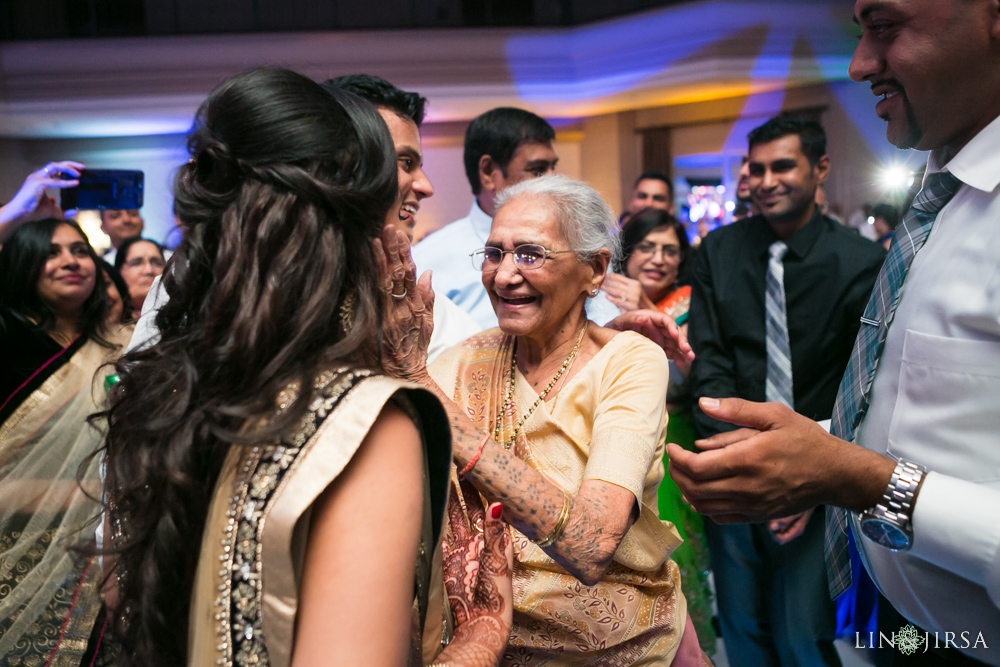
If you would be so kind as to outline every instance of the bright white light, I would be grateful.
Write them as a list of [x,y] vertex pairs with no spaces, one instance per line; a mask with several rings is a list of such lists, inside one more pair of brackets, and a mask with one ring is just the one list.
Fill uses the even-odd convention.
[[725,194],[726,190],[725,186],[721,185],[717,185],[719,186],[716,186],[716,192],[721,195]]
[[867,224],[872,225],[874,224],[875,219],[873,216],[869,216],[867,219]]
[[880,179],[883,189],[893,191],[898,191],[908,189],[913,181],[913,172],[905,167],[896,165],[884,168],[880,175]]
[[111,245],[111,239],[102,229],[100,215],[98,211],[90,210],[82,210],[77,214],[76,219],[93,247],[99,256],[103,254]]
[[733,212],[736,206],[734,201],[727,201],[725,204],[725,209],[729,212]]

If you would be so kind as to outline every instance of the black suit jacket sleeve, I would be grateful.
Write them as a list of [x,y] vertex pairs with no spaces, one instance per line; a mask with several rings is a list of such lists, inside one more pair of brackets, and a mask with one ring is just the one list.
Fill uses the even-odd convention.
[[[695,400],[701,397],[722,398],[737,396],[735,360],[722,335],[718,314],[712,267],[712,253],[704,246],[712,242],[704,238],[702,246],[695,254],[692,273],[692,294],[689,312],[689,341],[696,355],[693,365],[690,379]],[[709,418],[695,404],[694,415],[697,434],[701,437],[708,437],[722,432],[734,430],[735,426]]]

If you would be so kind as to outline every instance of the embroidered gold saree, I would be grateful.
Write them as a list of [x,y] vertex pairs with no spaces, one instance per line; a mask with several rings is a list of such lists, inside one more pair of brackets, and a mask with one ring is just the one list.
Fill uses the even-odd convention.
[[[191,607],[188,643],[188,664],[194,667],[223,666],[286,667],[291,663],[302,566],[311,508],[316,499],[346,468],[386,403],[392,399],[413,416],[424,438],[425,497],[421,544],[414,579],[415,584],[412,665],[420,665],[425,617],[431,657],[440,647],[443,591],[432,589],[431,561],[439,542],[447,494],[450,463],[450,434],[441,405],[432,395],[411,385],[364,371],[341,369],[321,372],[315,380],[315,398],[298,429],[279,440],[230,450],[215,488],[202,541]],[[378,595],[378,572],[366,571],[361,553],[356,576],[372,579],[372,595]],[[378,641],[378,637],[364,637],[358,641]],[[440,574],[436,578],[438,590],[443,584]]]
[[[115,371],[104,363],[112,361],[121,348],[111,349],[80,338],[37,369],[7,401],[13,408],[0,425],[0,663],[13,666],[79,667],[101,606],[98,584],[102,575],[96,558],[85,554],[95,546],[94,526],[99,509],[100,480],[97,457],[87,458],[101,446],[102,434],[86,422],[89,415],[104,408],[104,378]],[[110,336],[111,343],[125,343],[130,332],[123,331]],[[3,349],[3,354],[17,354],[17,350]]]
[[[657,488],[664,473],[662,461],[667,420],[664,399],[667,389],[668,365],[662,350],[640,335],[629,332],[618,334],[562,387],[553,400],[541,403],[525,424],[511,451],[568,493],[575,496],[585,479],[601,479],[632,491],[640,505],[640,516],[624,537],[603,580],[593,587],[581,584],[524,535],[514,531],[514,619],[509,644],[501,664],[513,666],[670,665],[676,653],[686,624],[686,603],[681,591],[679,570],[668,555],[682,542],[672,524],[657,519]],[[491,433],[506,391],[514,340],[496,328],[473,337],[440,357],[430,369],[432,377],[466,412],[483,433]],[[517,373],[513,407],[500,416],[502,440],[509,437],[519,416],[538,396],[524,378]]]

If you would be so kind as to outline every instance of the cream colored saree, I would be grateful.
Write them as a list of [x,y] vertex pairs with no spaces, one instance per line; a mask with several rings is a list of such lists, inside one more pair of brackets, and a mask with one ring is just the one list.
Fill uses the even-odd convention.
[[[523,534],[514,532],[514,623],[503,665],[670,665],[676,653],[686,624],[686,604],[680,588],[679,570],[668,555],[682,542],[672,524],[658,520],[656,491],[664,472],[662,462],[666,424],[667,360],[660,349],[637,333],[620,333],[563,386],[554,399],[539,406],[525,424],[511,451],[573,496],[585,479],[602,479],[634,492],[641,509],[639,518],[625,536],[604,579],[594,587],[581,584]],[[436,382],[463,408],[483,433],[491,432],[505,394],[513,340],[496,329],[478,335],[446,353],[429,369]],[[513,407],[501,416],[501,440],[508,437],[521,413],[538,395],[518,372]]]
[[[26,396],[0,426],[0,654],[4,665],[79,666],[101,605],[98,587],[101,575],[97,559],[84,553],[93,550],[95,519],[99,510],[100,482],[97,457],[87,458],[101,446],[102,434],[86,422],[89,415],[103,408],[105,377],[115,370],[103,365],[119,352],[88,341],[72,345],[63,352],[70,357],[38,370],[51,373]],[[78,469],[85,463],[81,478],[84,489],[78,483]]]

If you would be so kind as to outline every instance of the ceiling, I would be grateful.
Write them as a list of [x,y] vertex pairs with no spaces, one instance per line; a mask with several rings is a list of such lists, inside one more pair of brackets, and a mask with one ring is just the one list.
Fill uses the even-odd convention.
[[353,2],[349,0],[283,0],[279,3],[256,0],[0,0],[0,40],[24,40],[203,34],[232,34],[258,32],[371,30],[425,28],[575,26],[657,8],[680,4],[680,0],[517,0],[378,0],[374,2]]
[[849,4],[840,0],[740,2],[719,0],[684,3],[572,27],[442,28],[217,34],[17,41],[0,43],[0,136],[30,138],[152,135],[185,132],[199,103],[222,79],[249,66],[284,65],[320,80],[347,73],[365,72],[380,75],[402,88],[416,90],[430,100],[429,122],[465,121],[497,105],[521,105],[552,119],[574,119],[619,111],[726,98],[820,82],[844,80],[854,43]]

